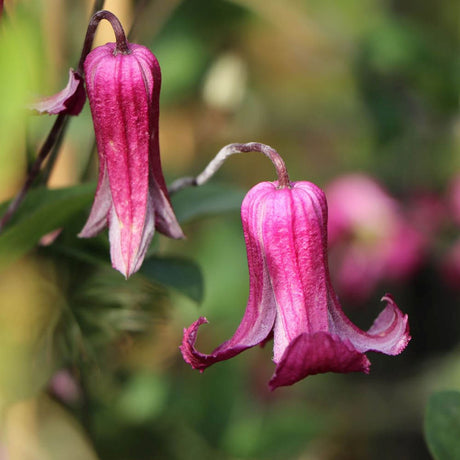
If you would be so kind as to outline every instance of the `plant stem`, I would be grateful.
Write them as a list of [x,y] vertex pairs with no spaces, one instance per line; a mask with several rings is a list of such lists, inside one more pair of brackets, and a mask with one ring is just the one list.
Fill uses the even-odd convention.
[[77,71],[79,74],[83,74],[83,67],[85,59],[91,50],[94,39],[95,33],[100,21],[105,19],[105,20],[109,21],[114,31],[116,42],[116,51],[123,54],[129,54],[130,52],[125,33],[121,24],[117,17],[109,11],[105,10],[95,12],[91,18],[87,30]]
[[230,144],[222,148],[201,173],[195,177],[186,177],[180,178],[173,182],[168,188],[170,195],[178,191],[191,186],[198,186],[202,185],[210,179],[230,156],[237,153],[258,152],[262,153],[272,161],[278,176],[278,188],[290,188],[290,181],[284,161],[277,151],[271,147],[261,143],[251,142],[246,144],[236,143]]
[[66,114],[59,114],[56,119],[44,143],[41,148],[33,165],[21,189],[14,199],[11,202],[6,212],[0,220],[0,233],[6,224],[11,218],[25,197],[25,196],[39,173],[42,164],[58,138],[61,131],[64,125],[66,118]]

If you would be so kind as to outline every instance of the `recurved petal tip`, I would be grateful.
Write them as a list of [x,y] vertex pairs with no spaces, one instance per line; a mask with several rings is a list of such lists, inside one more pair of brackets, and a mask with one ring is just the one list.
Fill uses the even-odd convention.
[[368,334],[384,338],[388,337],[388,347],[385,353],[391,355],[396,355],[401,353],[406,347],[411,338],[409,331],[408,316],[407,314],[403,314],[396,304],[392,295],[387,292],[380,300],[387,302],[385,309],[381,312],[374,322],[372,326],[368,331]]
[[203,365],[202,354],[196,351],[195,346],[198,328],[203,324],[209,323],[205,317],[201,317],[193,323],[189,328],[184,328],[183,333],[183,338],[182,343],[179,348],[185,361],[194,369],[198,369],[202,371],[207,366]]
[[368,359],[364,354],[357,351],[349,341],[343,341],[338,337],[323,331],[312,334],[304,333],[299,335],[289,344],[277,366],[274,374],[269,382],[270,389],[273,390],[278,387],[291,385],[308,376],[320,373],[331,372],[347,373],[352,372],[360,372],[369,373],[370,363]]
[[53,96],[42,98],[28,106],[29,110],[34,110],[41,114],[45,113],[52,114],[59,114],[78,115],[82,110],[86,100],[86,96],[82,76],[72,69],[69,69],[69,79],[67,85],[64,89]]

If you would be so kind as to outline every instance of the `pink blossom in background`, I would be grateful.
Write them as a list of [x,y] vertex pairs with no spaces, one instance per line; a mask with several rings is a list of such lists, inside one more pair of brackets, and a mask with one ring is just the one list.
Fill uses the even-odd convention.
[[380,282],[386,280],[402,281],[408,278],[421,264],[427,242],[425,235],[408,220],[398,202],[394,199],[373,179],[363,174],[352,174],[338,178],[330,183],[325,189],[329,205],[329,236],[331,263],[333,270],[332,275],[340,295],[356,301],[366,301]]
[[369,372],[370,362],[364,353],[371,350],[393,355],[400,353],[410,340],[407,318],[399,309],[389,293],[382,298],[387,304],[367,332],[358,328],[345,316],[331,284],[328,267],[327,240],[327,205],[324,193],[315,185],[309,182],[293,182],[290,187],[279,188],[277,182],[263,182],[250,189],[243,202],[241,213],[247,251],[250,285],[249,298],[244,316],[233,337],[223,343],[210,354],[203,354],[194,347],[199,326],[208,322],[203,316],[184,331],[181,352],[186,362],[200,371],[217,362],[228,359],[253,346],[263,344],[273,336],[275,372],[269,383],[271,389],[292,384],[310,375],[325,372]]
[[51,379],[48,385],[50,392],[60,400],[68,404],[74,403],[80,399],[81,395],[81,389],[74,378],[69,371],[65,369],[61,369],[54,374]]
[[407,213],[407,217],[411,224],[416,228],[417,228],[432,244],[437,237],[448,220],[448,211],[444,201],[440,195],[432,192],[419,192],[410,197],[406,205]]
[[156,230],[172,238],[182,238],[183,234],[172,208],[161,167],[159,147],[159,101],[161,78],[160,68],[156,57],[144,46],[128,43],[128,52],[120,52],[114,43],[108,43],[91,51],[86,58],[84,65],[87,90],[95,130],[99,159],[99,177],[95,198],[89,218],[79,236],[87,238],[95,236],[108,224],[112,266],[128,277],[139,269]]

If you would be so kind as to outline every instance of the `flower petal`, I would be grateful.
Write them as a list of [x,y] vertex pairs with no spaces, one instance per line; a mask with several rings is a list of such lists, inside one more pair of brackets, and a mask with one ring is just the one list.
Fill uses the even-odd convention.
[[122,223],[118,217],[116,212],[116,208],[112,206],[109,216],[109,237],[111,254],[112,266],[123,274],[127,278],[139,270],[141,266],[150,243],[154,235],[155,230],[153,205],[150,197],[148,197],[147,210],[145,219],[145,223],[142,227],[142,233],[139,244],[132,245],[133,240],[128,229],[124,228]]
[[99,178],[95,195],[95,197],[89,217],[84,227],[78,235],[81,238],[88,238],[93,237],[99,233],[107,224],[108,213],[112,205],[112,199],[105,162],[101,161],[99,172]]
[[[196,350],[195,346],[197,331],[200,325],[208,322],[206,318],[201,317],[191,325],[188,329],[184,329],[184,334],[182,344],[180,347],[184,360],[194,368],[202,371],[209,366],[217,362],[231,358],[245,350],[258,344],[264,343],[266,339],[270,334],[272,330],[276,312],[273,295],[270,285],[261,286],[262,292],[262,297],[259,304],[255,303],[255,295],[250,295],[248,303],[244,317],[232,338],[223,343],[210,354],[204,354]],[[265,283],[269,282],[265,275]]]
[[36,111],[40,113],[57,114],[64,113],[70,115],[77,115],[81,112],[86,100],[86,96],[84,88],[83,79],[79,74],[72,69],[69,69],[69,78],[67,86],[63,90],[52,96],[38,99],[35,103],[29,104],[28,108]]
[[171,238],[176,239],[184,238],[185,237],[175,215],[174,211],[167,195],[156,181],[155,177],[151,177],[150,192],[151,199],[153,200],[154,206],[154,214],[155,228],[161,233]]
[[296,182],[291,184],[291,188],[279,189],[277,183],[266,182],[257,185],[247,195],[259,201],[261,210],[263,202],[264,215],[258,219],[264,223],[259,224],[260,229],[254,228],[253,232],[258,232],[263,239],[268,271],[277,305],[277,314],[274,332],[274,361],[278,363],[290,342],[303,332],[328,331],[328,294],[326,281],[327,273],[327,255],[325,246],[326,210],[326,202],[323,192],[314,184],[307,182]]
[[331,331],[339,336],[343,339],[348,339],[359,352],[375,351],[391,355],[396,355],[403,351],[410,339],[408,320],[408,316],[403,314],[394,301],[390,293],[381,298],[388,303],[385,309],[379,314],[371,328],[366,332],[360,329],[351,322],[345,315],[341,309],[337,299],[331,295],[329,309],[331,321]]
[[244,316],[233,337],[220,345],[209,355],[198,352],[194,347],[197,331],[200,325],[207,322],[206,318],[201,318],[184,331],[184,338],[180,348],[185,361],[195,369],[203,370],[207,367],[216,362],[228,359],[238,354],[246,349],[265,342],[272,331],[276,314],[276,304],[267,270],[262,238],[260,238],[259,232],[251,227],[254,222],[261,222],[261,215],[264,211],[259,205],[261,201],[248,198],[249,194],[243,201],[241,213],[247,251],[250,282],[250,289],[248,302]]
[[269,383],[270,390],[274,390],[276,387],[291,385],[304,378],[310,375],[327,372],[338,372],[342,373],[355,372],[369,373],[370,363],[366,356],[355,349],[349,341],[343,341],[338,337],[325,332],[317,332],[313,334],[303,333],[291,341],[278,365]]

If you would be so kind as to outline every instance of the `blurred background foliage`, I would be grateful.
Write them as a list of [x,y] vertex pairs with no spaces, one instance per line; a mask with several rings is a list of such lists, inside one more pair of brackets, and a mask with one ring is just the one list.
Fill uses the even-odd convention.
[[[230,459],[296,459],[300,460],[425,459],[454,459],[458,449],[452,441],[459,418],[457,391],[460,387],[460,239],[459,169],[460,121],[458,110],[458,7],[455,2],[352,0],[213,0],[107,0],[103,6],[117,14],[134,41],[148,46],[157,56],[163,70],[160,129],[163,168],[168,179],[197,174],[223,145],[233,142],[260,141],[275,147],[285,159],[292,180],[310,180],[327,189],[335,179],[356,172],[375,180],[398,209],[394,213],[418,234],[417,262],[399,278],[388,265],[369,290],[357,297],[340,291],[345,311],[363,328],[376,316],[380,296],[392,291],[401,309],[409,314],[413,339],[404,354],[393,358],[373,354],[371,375],[318,375],[270,394],[266,384],[273,370],[270,346],[249,351],[200,375],[183,362],[178,350],[183,328],[203,314],[212,324],[202,330],[199,349],[210,350],[232,334],[244,312],[249,287],[245,250],[238,210],[244,192],[259,181],[275,179],[272,166],[258,154],[231,158],[207,187],[179,192],[173,201],[188,239],[178,242],[157,235],[142,271],[127,281],[110,267],[107,235],[85,241],[75,238],[86,218],[92,197],[88,187],[60,189],[96,178],[93,131],[88,103],[80,116],[71,119],[46,191],[34,190],[0,241],[0,459],[63,459]],[[24,180],[26,170],[52,123],[52,117],[31,117],[23,108],[37,95],[54,94],[66,84],[68,68],[77,64],[93,1],[5,0],[0,22],[0,200],[11,198]],[[340,284],[340,274],[334,272],[351,244],[362,242],[360,228],[337,246],[331,245],[331,271]],[[98,44],[114,40],[108,25],[100,26]],[[43,235],[62,226],[62,232],[30,251]],[[364,253],[378,239],[366,231]],[[424,421],[428,396],[439,390],[452,390],[432,398]],[[408,243],[407,236],[395,250],[401,252]]]

